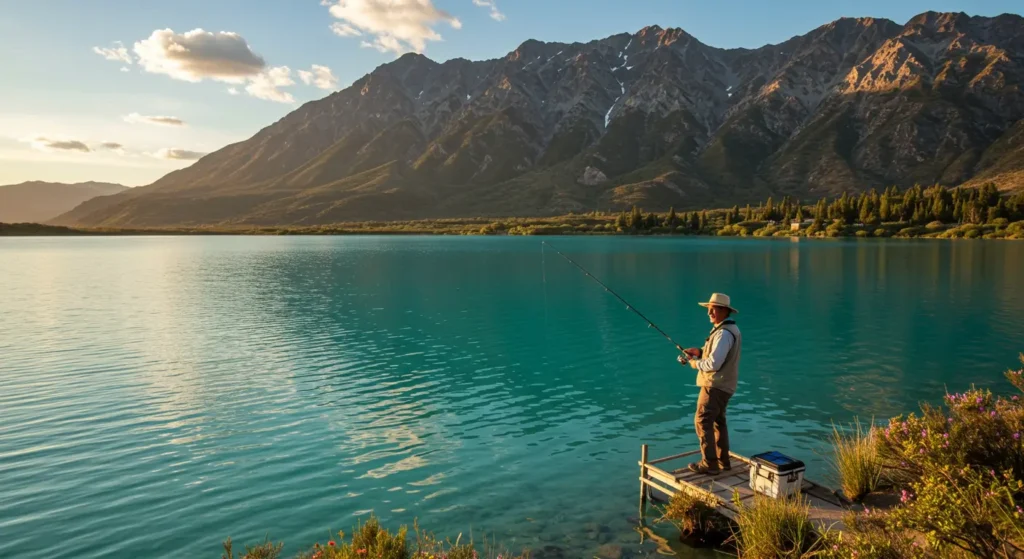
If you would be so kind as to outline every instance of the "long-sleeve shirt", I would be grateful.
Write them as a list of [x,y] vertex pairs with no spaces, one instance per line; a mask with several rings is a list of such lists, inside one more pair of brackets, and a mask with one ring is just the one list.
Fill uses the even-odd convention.
[[701,358],[689,360],[690,367],[697,370],[697,385],[702,387],[715,388],[731,394],[736,391],[738,381],[740,357],[742,345],[742,335],[735,322],[728,320],[715,328],[709,336],[702,349]]
[[710,351],[705,351],[700,359],[693,359],[689,362],[691,367],[702,372],[715,372],[719,370],[724,362],[735,340],[733,334],[722,327],[713,333],[709,341],[711,345]]

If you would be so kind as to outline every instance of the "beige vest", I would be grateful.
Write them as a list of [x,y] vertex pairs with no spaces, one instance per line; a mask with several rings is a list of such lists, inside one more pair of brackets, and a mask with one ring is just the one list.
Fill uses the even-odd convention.
[[[730,333],[733,337],[733,344],[718,371],[714,372],[707,372],[697,371],[697,385],[701,387],[716,388],[730,394],[734,394],[737,388],[742,340],[741,332],[735,324],[725,324],[720,328]],[[703,357],[711,356],[712,340],[710,335],[703,348]]]

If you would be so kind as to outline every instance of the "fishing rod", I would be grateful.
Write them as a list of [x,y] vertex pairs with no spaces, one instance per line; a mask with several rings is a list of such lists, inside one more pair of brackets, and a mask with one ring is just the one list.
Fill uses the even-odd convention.
[[542,245],[547,245],[559,255],[582,271],[588,277],[592,279],[600,285],[609,293],[616,297],[620,301],[625,304],[627,308],[635,313],[648,323],[649,328],[653,328],[685,355],[684,349],[656,325],[628,302],[584,268],[567,256],[559,251],[552,245],[546,241],[542,241]]

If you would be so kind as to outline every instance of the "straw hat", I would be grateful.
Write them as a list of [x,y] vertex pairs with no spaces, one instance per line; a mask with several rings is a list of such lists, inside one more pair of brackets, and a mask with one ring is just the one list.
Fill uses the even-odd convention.
[[739,311],[731,306],[730,296],[720,293],[713,293],[708,302],[702,302],[697,304],[704,307],[717,306],[727,308],[734,313],[738,313]]

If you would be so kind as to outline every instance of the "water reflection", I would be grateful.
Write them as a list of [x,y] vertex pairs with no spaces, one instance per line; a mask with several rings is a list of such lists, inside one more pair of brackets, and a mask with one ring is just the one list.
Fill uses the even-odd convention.
[[[642,442],[663,456],[692,445],[693,373],[675,363],[675,350],[619,303],[550,251],[543,259],[537,239],[254,238],[1,240],[3,303],[0,398],[12,426],[0,441],[2,525],[17,535],[0,543],[0,555],[16,555],[41,542],[52,524],[73,526],[68,536],[81,549],[156,557],[171,550],[195,557],[214,552],[222,536],[312,541],[372,510],[390,524],[418,521],[448,535],[473,528],[518,546],[557,546],[590,557],[601,545],[637,546],[635,465]],[[745,337],[741,387],[730,408],[735,450],[748,454],[776,447],[804,458],[814,477],[828,477],[824,441],[833,422],[888,417],[940,396],[946,386],[995,385],[1022,347],[1024,296],[1019,289],[1024,249],[1020,243],[859,242],[691,239],[568,238],[554,243],[609,284],[680,342],[698,346],[711,326],[696,302],[716,290],[733,295]]]

